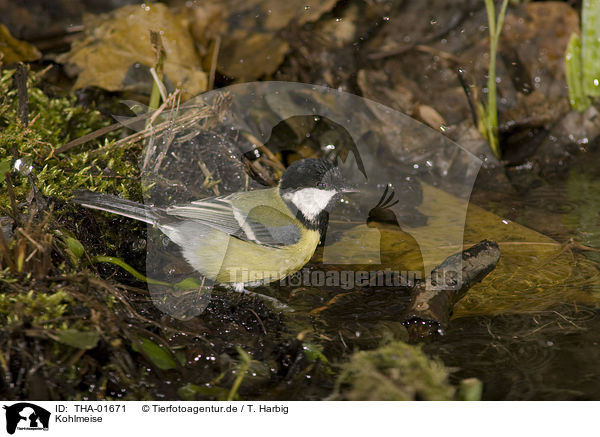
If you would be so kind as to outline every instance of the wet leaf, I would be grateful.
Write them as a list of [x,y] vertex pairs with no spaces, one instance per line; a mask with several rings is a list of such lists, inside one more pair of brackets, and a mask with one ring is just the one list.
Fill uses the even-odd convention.
[[180,397],[187,401],[192,401],[197,399],[198,397],[203,398],[209,398],[224,399],[228,392],[228,390],[220,387],[212,386],[201,386],[191,383],[189,383],[179,388],[177,392]]
[[22,61],[33,61],[39,59],[41,55],[37,48],[27,42],[18,40],[13,37],[5,25],[0,23],[0,59],[3,64],[9,64]]
[[132,345],[133,350],[137,352],[143,352],[160,370],[167,370],[177,368],[177,363],[170,353],[160,346],[147,338],[138,337],[136,343],[135,341]]
[[303,351],[306,357],[309,361],[314,362],[318,360],[324,364],[328,364],[329,362],[327,358],[322,351],[317,345],[309,343],[303,343]]
[[132,5],[123,7],[107,14],[85,17],[84,22],[85,30],[83,39],[74,43],[70,52],[58,57],[60,62],[74,65],[79,74],[74,87],[97,86],[111,91],[132,90],[148,93],[151,88],[152,80],[149,70],[156,62],[150,39],[150,30],[160,32],[166,53],[164,66],[165,82],[176,87],[182,88],[187,95],[195,95],[207,90],[207,75],[202,69],[200,60],[195,50],[194,44],[187,27],[162,4],[157,3],[150,5]]
[[74,347],[82,349],[93,349],[97,344],[100,338],[100,334],[95,331],[82,331],[74,329],[66,329],[55,332],[58,336],[57,340],[62,343]]
[[[226,17],[218,31],[222,42],[218,57],[218,69],[225,75],[240,81],[249,81],[274,73],[282,62],[290,46],[279,32],[291,25],[302,25],[308,22],[314,22],[324,13],[330,10],[336,4],[337,0],[316,1],[312,0],[289,0],[284,2],[277,0],[251,0],[249,1],[232,1],[212,3],[204,7],[203,12],[195,14],[195,22],[191,24],[197,39],[202,39],[205,33],[215,33],[215,24],[206,25],[207,17]],[[214,11],[216,5],[222,9],[220,13]]]
[[85,251],[83,245],[77,239],[70,236],[64,236],[64,240],[68,250],[70,253],[72,261],[75,263],[82,257]]

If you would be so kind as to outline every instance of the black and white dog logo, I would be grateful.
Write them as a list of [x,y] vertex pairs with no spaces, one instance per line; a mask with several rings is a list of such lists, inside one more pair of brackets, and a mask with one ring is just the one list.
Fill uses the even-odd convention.
[[17,403],[10,406],[4,406],[6,417],[6,429],[9,434],[14,434],[16,430],[48,430],[50,416],[50,412],[43,408],[31,403],[21,402],[23,403]]

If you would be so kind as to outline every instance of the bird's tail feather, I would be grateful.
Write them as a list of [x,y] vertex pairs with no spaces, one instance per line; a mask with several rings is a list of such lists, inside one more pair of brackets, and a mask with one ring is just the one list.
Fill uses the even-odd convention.
[[157,225],[162,215],[159,209],[153,207],[149,207],[139,203],[102,193],[98,193],[86,190],[76,190],[72,201],[86,207],[109,212],[124,216],[145,222],[153,225]]

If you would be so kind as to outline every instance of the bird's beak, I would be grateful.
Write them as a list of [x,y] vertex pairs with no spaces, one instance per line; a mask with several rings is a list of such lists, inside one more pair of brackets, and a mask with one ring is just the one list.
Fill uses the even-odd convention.
[[340,190],[341,193],[353,193],[361,191],[358,188],[358,187],[351,185],[344,185]]

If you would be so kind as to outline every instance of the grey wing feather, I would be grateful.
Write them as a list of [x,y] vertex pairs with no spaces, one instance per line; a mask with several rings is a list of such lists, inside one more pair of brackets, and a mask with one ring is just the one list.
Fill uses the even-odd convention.
[[86,207],[109,212],[139,220],[153,225],[157,225],[161,219],[165,217],[164,213],[160,209],[150,206],[146,206],[142,204],[107,194],[94,192],[86,190],[76,190],[72,201]]
[[299,228],[293,224],[281,226],[267,226],[252,219],[248,214],[234,206],[228,201],[228,197],[218,197],[194,202],[186,205],[170,207],[166,210],[167,214],[200,222],[215,229],[219,230],[242,240],[272,247],[279,247],[297,243],[301,237]]

